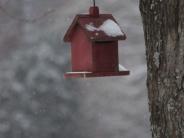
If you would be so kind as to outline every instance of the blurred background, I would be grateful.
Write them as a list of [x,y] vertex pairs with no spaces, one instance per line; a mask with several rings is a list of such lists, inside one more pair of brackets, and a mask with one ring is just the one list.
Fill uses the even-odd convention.
[[112,13],[121,26],[128,37],[126,41],[120,42],[119,53],[120,64],[131,70],[131,75],[126,77],[114,77],[81,79],[64,79],[63,74],[70,70],[70,46],[62,41],[63,36],[77,13],[87,13],[91,4],[90,0],[0,0],[0,138],[150,138],[149,118],[147,92],[146,85],[146,67],[144,41],[141,19],[138,7],[138,0],[96,0],[97,5],[100,7],[101,12],[106,13]]

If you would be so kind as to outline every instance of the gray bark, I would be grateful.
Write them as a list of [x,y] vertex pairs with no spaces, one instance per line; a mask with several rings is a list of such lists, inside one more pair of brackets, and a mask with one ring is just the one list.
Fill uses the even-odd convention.
[[143,21],[144,30],[145,38],[146,52],[148,69],[147,82],[149,102],[149,109],[151,113],[150,122],[151,120],[151,129],[153,138],[184,138],[184,0],[140,0],[140,9]]

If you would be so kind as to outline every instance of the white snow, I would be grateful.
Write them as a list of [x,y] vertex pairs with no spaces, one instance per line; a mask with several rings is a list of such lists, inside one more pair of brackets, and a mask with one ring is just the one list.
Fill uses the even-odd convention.
[[93,25],[93,23],[88,24],[86,25],[86,29],[89,31],[103,31],[106,35],[111,37],[115,37],[120,36],[125,34],[121,31],[121,29],[118,24],[113,21],[114,20],[109,19],[105,21],[104,22],[99,28],[98,26],[98,28]]
[[101,25],[99,29],[105,32],[106,34],[106,35],[114,37],[124,35],[121,30],[118,24],[116,23],[112,20],[109,19],[107,20]]
[[119,71],[128,71],[128,69],[127,69],[123,66],[120,64],[119,65]]
[[89,74],[93,72],[89,72],[85,71],[83,72],[67,72],[67,74],[82,74],[84,79],[85,77],[86,79],[86,74]]
[[78,73],[82,74],[93,73],[91,72],[67,72],[67,74],[78,74]]
[[98,31],[98,28],[94,27],[93,23],[88,24],[86,25],[86,29],[89,31],[93,31],[92,32],[96,30]]

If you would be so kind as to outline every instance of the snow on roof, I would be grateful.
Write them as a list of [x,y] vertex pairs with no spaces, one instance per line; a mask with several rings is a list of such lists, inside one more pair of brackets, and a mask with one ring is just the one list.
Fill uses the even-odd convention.
[[123,34],[118,24],[113,21],[114,20],[109,19],[107,20],[101,25],[99,29],[105,32],[106,34],[106,35],[114,37],[124,35],[124,32]]
[[121,30],[118,24],[113,21],[114,20],[109,19],[105,21],[104,21],[102,25],[99,27],[98,28],[93,25],[93,23],[87,24],[86,25],[86,29],[89,31],[102,31],[107,35],[113,37],[125,35],[124,34]]
[[99,29],[94,26],[93,23],[89,23],[91,24],[86,24],[86,29],[89,31],[93,31],[91,32],[95,31],[99,31]]
[[110,41],[125,40],[126,38],[126,36],[121,29],[114,18],[111,14],[99,14],[101,15],[97,18],[92,17],[89,15],[82,15],[80,14],[76,16],[66,33],[64,37],[64,41],[67,42],[71,42],[72,36],[73,38],[73,33],[75,33],[75,29],[78,27],[79,27],[83,30],[87,37],[90,41]]

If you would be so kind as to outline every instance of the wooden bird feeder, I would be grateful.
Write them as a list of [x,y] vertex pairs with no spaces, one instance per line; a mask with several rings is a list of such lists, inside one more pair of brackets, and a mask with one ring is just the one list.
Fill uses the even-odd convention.
[[72,71],[65,74],[65,78],[91,77],[117,76],[129,75],[130,72],[124,68],[119,64],[118,55],[118,40],[125,40],[126,36],[119,26],[114,18],[111,14],[99,14],[99,8],[96,6],[94,6],[89,8],[89,14],[80,14],[76,16],[64,37],[64,42],[71,42],[71,53]]

